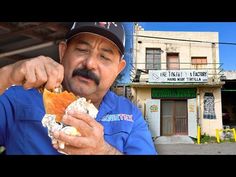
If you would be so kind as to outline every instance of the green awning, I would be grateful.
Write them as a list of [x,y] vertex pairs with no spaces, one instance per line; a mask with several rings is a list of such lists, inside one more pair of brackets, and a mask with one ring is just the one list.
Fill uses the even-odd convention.
[[196,98],[196,88],[152,88],[151,91],[151,95],[153,99],[162,98]]

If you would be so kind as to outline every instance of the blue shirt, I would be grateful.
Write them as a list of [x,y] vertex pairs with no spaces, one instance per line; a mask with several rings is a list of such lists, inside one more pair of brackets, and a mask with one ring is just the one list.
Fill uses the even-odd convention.
[[[13,86],[0,96],[0,145],[3,145],[6,149],[6,154],[60,154],[51,146],[51,140],[48,136],[47,132],[47,128],[43,127],[41,121],[45,113],[42,96],[36,89],[25,90],[20,86]],[[141,113],[138,108],[131,103],[128,99],[118,96],[109,90],[101,103],[96,120],[104,126],[104,138],[108,143],[120,151],[125,154],[157,154],[149,131]]]

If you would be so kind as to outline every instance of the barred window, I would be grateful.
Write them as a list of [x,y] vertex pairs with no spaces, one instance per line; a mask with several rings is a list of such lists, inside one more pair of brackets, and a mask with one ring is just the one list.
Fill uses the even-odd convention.
[[146,48],[146,69],[149,70],[149,69],[160,70],[161,68],[161,49],[159,48]]

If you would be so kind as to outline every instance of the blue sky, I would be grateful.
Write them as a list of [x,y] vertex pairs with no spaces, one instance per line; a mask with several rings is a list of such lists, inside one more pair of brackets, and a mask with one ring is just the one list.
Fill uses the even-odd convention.
[[[236,22],[139,22],[140,25],[146,30],[168,31],[198,31],[215,32],[219,32],[219,42],[227,42],[236,43]],[[236,45],[230,45],[220,44],[219,47],[220,63],[223,63],[222,68],[225,70],[236,70]]]

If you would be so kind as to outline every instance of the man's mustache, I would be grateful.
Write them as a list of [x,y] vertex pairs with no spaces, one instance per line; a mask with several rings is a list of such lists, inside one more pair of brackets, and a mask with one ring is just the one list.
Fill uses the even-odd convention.
[[95,85],[99,85],[100,81],[100,80],[97,75],[90,70],[83,68],[85,69],[75,69],[72,74],[72,77],[77,76],[81,76],[92,80],[97,84]]

